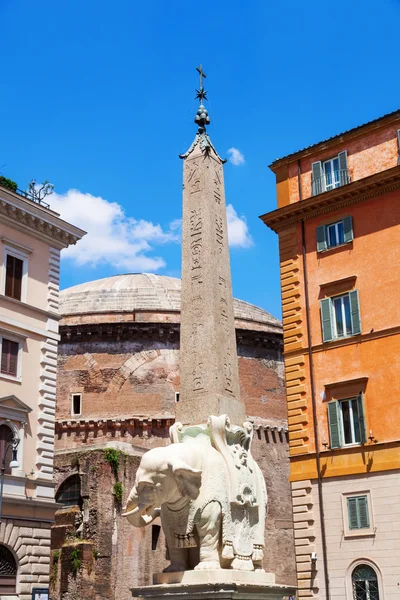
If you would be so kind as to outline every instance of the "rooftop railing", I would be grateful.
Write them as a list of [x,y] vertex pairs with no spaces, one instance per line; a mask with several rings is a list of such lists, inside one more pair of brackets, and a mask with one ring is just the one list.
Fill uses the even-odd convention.
[[18,188],[14,190],[12,190],[9,188],[4,186],[0,186],[0,188],[4,189],[4,190],[13,192],[21,196],[22,196],[28,200],[33,202],[47,209],[50,209],[50,205],[39,198],[29,193]]
[[327,174],[324,174],[322,177],[314,179],[312,182],[312,196],[314,196],[322,193],[349,184],[351,181],[351,177],[349,169],[343,169],[341,170],[333,171]]

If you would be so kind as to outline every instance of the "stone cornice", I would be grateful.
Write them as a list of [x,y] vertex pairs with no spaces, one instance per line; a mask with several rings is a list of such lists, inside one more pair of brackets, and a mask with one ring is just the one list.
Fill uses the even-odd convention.
[[26,232],[28,230],[37,237],[45,239],[50,243],[60,248],[65,248],[76,243],[86,232],[79,228],[72,225],[61,219],[57,213],[34,203],[17,194],[0,187],[0,219],[9,224],[13,227]]
[[[107,341],[131,340],[137,337],[152,339],[163,340],[167,342],[179,343],[180,327],[179,323],[150,323],[124,322],[122,323],[98,323],[71,325],[60,325],[59,331],[61,338],[61,344],[78,342],[91,340],[96,341],[102,340]],[[270,332],[236,328],[236,334],[237,344],[274,348],[281,350],[283,349],[283,338],[281,332]]]
[[346,206],[360,202],[395,190],[400,188],[400,165],[384,171],[383,171],[341,187],[325,192],[302,201],[291,204],[260,216],[261,220],[274,231],[278,233],[304,219],[309,219],[318,215],[330,212]]

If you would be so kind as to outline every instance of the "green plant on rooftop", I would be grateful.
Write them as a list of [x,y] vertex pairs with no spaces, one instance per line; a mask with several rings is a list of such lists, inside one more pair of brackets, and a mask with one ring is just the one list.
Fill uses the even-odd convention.
[[3,176],[0,176],[0,186],[1,186],[14,192],[16,192],[16,191],[18,187],[17,183],[12,180],[7,178]]

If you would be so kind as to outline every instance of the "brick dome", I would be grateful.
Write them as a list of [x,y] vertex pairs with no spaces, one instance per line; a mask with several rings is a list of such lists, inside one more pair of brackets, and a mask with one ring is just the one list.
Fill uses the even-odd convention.
[[[88,282],[65,289],[60,294],[60,311],[64,321],[73,316],[80,316],[79,323],[85,323],[85,315],[91,315],[90,322],[95,320],[92,316],[118,313],[122,315],[126,313],[141,313],[140,321],[154,321],[155,313],[164,313],[169,322],[179,322],[181,284],[181,280],[177,278],[146,273],[118,275]],[[280,321],[264,310],[245,301],[234,299],[234,310],[236,325],[248,329],[257,329],[280,332],[282,327]]]

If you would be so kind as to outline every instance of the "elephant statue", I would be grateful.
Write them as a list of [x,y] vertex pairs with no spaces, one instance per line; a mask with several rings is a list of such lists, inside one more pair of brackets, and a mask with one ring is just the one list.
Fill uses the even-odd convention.
[[184,571],[194,567],[196,569],[221,569],[221,543],[228,530],[227,481],[223,459],[216,449],[204,444],[194,443],[175,444],[150,450],[143,456],[137,472],[135,484],[129,495],[124,510],[129,522],[136,527],[143,527],[150,524],[160,515],[163,529],[166,537],[168,554],[171,564],[165,571]]
[[241,427],[231,426],[227,415],[211,417],[206,425],[184,427],[179,422],[171,427],[171,439],[174,443],[168,446],[149,450],[142,458],[136,476],[136,480],[127,500],[124,515],[133,526],[142,527],[151,524],[159,515],[166,539],[168,555],[171,563],[166,571],[183,571],[191,569],[219,569],[262,570],[267,495],[263,476],[250,451],[253,429],[251,423],[246,423]]

